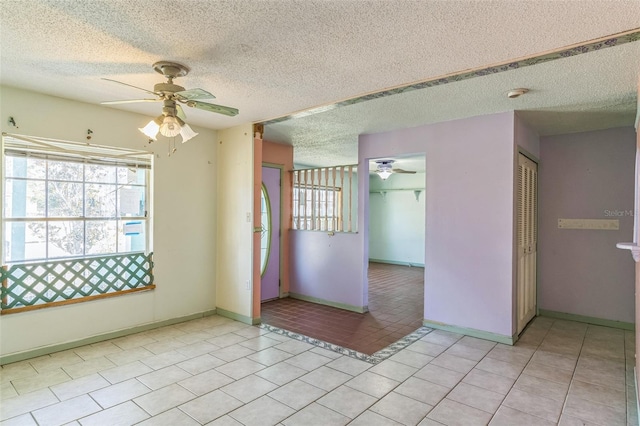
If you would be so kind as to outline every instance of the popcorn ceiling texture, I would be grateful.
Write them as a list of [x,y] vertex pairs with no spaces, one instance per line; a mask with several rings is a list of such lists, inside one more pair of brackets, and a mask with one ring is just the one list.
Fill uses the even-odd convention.
[[[217,129],[274,118],[396,86],[532,55],[640,27],[640,2],[628,1],[513,1],[261,1],[184,1],[110,0],[86,2],[34,0],[3,0],[0,9],[0,83],[90,103],[144,97],[144,92],[100,80],[103,76],[147,89],[164,79],[150,68],[157,60],[175,60],[191,66],[191,74],[175,81],[187,88],[201,87],[217,95],[216,103],[240,108],[240,115],[232,118],[187,108],[190,124]],[[510,109],[527,109],[545,134],[568,131],[556,114],[544,114],[548,109],[560,108],[575,128],[580,126],[580,111],[605,110],[614,122],[626,123],[631,103],[636,104],[630,81],[637,85],[639,42],[510,72],[379,99],[309,117],[308,121],[290,120],[267,130],[274,138],[308,150],[307,161],[317,157],[316,150],[324,151],[323,159],[341,164],[355,161],[353,135]],[[121,105],[117,108],[155,116],[160,109],[156,103]],[[502,95],[515,86],[529,86],[533,92],[508,104]]]

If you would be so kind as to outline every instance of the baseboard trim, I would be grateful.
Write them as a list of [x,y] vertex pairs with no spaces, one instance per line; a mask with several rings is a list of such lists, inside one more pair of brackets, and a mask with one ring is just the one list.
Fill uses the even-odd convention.
[[492,341],[508,345],[513,345],[517,339],[516,336],[510,336],[469,328],[450,325],[444,323],[423,319],[423,325],[432,328],[469,336]]
[[379,263],[397,265],[403,266],[416,267],[420,267],[424,268],[424,263],[417,263],[405,262],[389,260],[376,259],[370,258],[368,262]]
[[129,335],[158,328],[209,316],[217,314],[216,309],[211,310],[185,316],[155,322],[129,328],[101,334],[65,343],[51,345],[16,353],[0,356],[0,365],[7,364],[66,350],[99,342]]
[[579,322],[615,328],[632,331],[635,331],[635,324],[620,321],[610,320],[587,316],[540,309],[538,312],[539,315],[554,318]]
[[368,312],[368,306],[358,306],[335,302],[319,298],[308,296],[290,292],[289,295],[290,298],[297,299],[310,302],[324,305],[338,308],[354,312],[360,313],[364,313]]
[[640,398],[638,398],[638,372],[634,366],[633,368],[633,382],[635,383],[636,389],[636,412],[638,413],[638,417],[640,420]]
[[218,315],[231,319],[247,324],[251,325],[255,325],[260,324],[260,317],[254,318],[246,316],[233,312],[217,307],[216,310]]

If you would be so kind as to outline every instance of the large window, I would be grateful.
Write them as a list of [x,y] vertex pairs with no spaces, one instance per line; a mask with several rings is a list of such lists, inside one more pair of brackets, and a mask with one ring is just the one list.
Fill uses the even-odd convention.
[[111,164],[88,159],[67,158],[59,155],[38,155],[8,149],[5,153],[4,220],[4,263],[140,251],[146,251],[147,247],[148,189],[149,167],[138,164]]
[[[56,265],[63,263],[75,273],[76,287],[101,281],[94,275],[109,272],[113,286],[102,293],[119,291],[119,281],[130,288],[125,266],[130,262],[124,254],[141,253],[146,255],[150,253],[150,190],[151,157],[147,154],[133,151],[31,138],[4,136],[3,177],[2,245],[1,250],[4,270],[18,269],[25,265],[41,265],[48,273],[36,278],[31,273],[30,282],[22,285],[31,288],[39,283],[47,287],[55,279],[58,291],[66,284],[52,273]],[[111,256],[108,270],[84,271],[80,274],[82,260]],[[88,289],[77,294],[61,294],[61,298],[85,297]],[[7,277],[3,277],[3,297],[5,293]],[[69,262],[74,259],[79,261],[75,264]]]

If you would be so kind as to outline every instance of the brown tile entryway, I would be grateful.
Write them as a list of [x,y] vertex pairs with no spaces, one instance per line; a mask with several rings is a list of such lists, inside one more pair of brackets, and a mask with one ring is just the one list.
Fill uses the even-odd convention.
[[416,330],[422,325],[423,312],[424,268],[374,263],[369,264],[369,313],[362,314],[327,306],[289,298],[280,299],[264,303],[261,308],[261,319],[263,323],[319,339],[367,354],[372,354]]

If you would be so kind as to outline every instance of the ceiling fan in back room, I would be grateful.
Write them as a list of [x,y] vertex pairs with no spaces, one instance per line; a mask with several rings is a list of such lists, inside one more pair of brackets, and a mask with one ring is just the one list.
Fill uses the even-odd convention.
[[393,168],[394,160],[376,160],[377,167],[374,172],[383,180],[388,179],[393,173],[404,174],[415,174],[416,171],[405,170],[398,168]]
[[138,129],[153,141],[157,140],[158,133],[166,137],[174,137],[181,134],[183,143],[198,135],[185,122],[186,116],[181,104],[206,111],[230,116],[234,116],[239,113],[238,109],[201,101],[201,99],[215,99],[214,95],[204,89],[198,88],[185,90],[184,87],[174,84],[173,80],[187,75],[190,70],[187,66],[179,63],[167,61],[160,61],[153,64],[153,69],[167,78],[167,83],[156,83],[152,91],[115,80],[104,78],[102,79],[138,89],[155,96],[155,98],[137,99],[101,102],[106,105],[143,102],[163,102],[162,114],[148,123],[145,127]]

